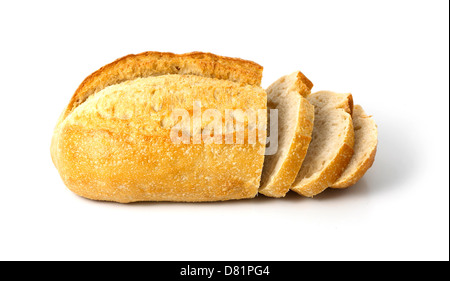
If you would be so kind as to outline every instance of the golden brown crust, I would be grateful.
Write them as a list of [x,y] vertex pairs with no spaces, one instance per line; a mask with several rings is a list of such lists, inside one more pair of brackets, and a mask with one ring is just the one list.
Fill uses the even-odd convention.
[[[170,138],[170,131],[175,120],[169,115],[174,108],[184,109],[191,113],[195,102],[201,102],[203,110],[215,108],[223,113],[226,108],[266,109],[266,92],[259,87],[235,83],[230,81],[187,75],[164,75],[156,77],[139,78],[109,87],[93,95],[62,121],[55,132],[51,150],[53,159],[64,182],[68,188],[77,194],[91,199],[120,202],[149,201],[215,201],[250,198],[256,196],[259,185],[264,156],[262,143],[226,144],[174,144]],[[265,139],[265,130],[262,134]]]
[[144,52],[139,54],[131,54],[118,59],[111,63],[104,66],[87,77],[80,85],[74,94],[64,114],[64,119],[75,108],[84,101],[91,95],[103,89],[108,86],[137,78],[170,74],[188,74],[220,79],[228,80],[240,83],[259,86],[261,82],[263,67],[253,62],[236,58],[224,57],[209,53],[195,52],[183,54],[176,54],[165,52]]
[[302,72],[298,71],[297,78],[297,86],[299,89],[300,94],[304,97],[305,97],[309,96],[314,85]]
[[[81,196],[91,199],[124,203],[143,201],[174,201],[185,202],[220,201],[238,199],[252,198],[256,196],[263,161],[258,152],[259,147],[244,145],[186,145],[174,146],[165,138],[150,138],[142,136],[132,138],[127,134],[114,133],[98,130],[86,130],[82,127],[68,126],[62,130],[61,141],[58,145],[60,150],[65,155],[59,159],[59,172],[65,184],[71,191]],[[231,157],[234,161],[225,161]]]
[[345,110],[348,111],[351,116],[353,116],[354,106],[354,104],[353,95],[348,95],[348,104],[347,102]]

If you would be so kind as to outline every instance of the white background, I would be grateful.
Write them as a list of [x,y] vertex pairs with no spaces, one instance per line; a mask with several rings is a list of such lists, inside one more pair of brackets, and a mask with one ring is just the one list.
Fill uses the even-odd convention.
[[[1,1],[0,8],[0,114],[1,122],[0,135],[0,260],[449,260],[449,27],[448,0],[423,1],[227,1],[157,1],[72,1],[71,5],[63,1]],[[357,186],[342,191],[329,190],[311,200],[291,193],[285,199],[269,199],[261,195],[257,199],[219,203],[140,203],[127,205],[86,200],[71,193],[63,184],[51,161],[49,149],[52,132],[60,113],[81,81],[94,70],[124,55],[144,51],[169,51],[177,53],[203,51],[252,60],[264,66],[263,87],[281,76],[301,69],[315,84],[315,90],[329,90],[353,93],[356,102],[374,117],[379,127],[379,149],[374,166]]]

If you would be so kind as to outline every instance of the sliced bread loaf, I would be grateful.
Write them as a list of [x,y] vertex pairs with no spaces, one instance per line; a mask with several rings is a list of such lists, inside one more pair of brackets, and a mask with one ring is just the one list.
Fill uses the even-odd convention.
[[354,184],[362,178],[366,172],[372,165],[374,161],[377,148],[377,126],[371,116],[367,116],[362,107],[358,105],[355,105],[353,113],[353,123],[355,135],[354,153],[349,165],[341,176],[331,187],[334,188],[345,188]]
[[354,132],[351,114],[353,109],[353,99],[351,94],[339,94],[327,91],[323,91],[312,94],[308,98],[309,102],[315,107],[315,119],[312,140],[309,146],[307,154],[302,166],[291,188],[291,190],[308,197],[312,197],[320,193],[333,184],[341,175],[349,163],[353,155],[354,137]]
[[264,163],[261,184],[259,192],[267,196],[274,197],[284,197],[295,179],[305,157],[311,138],[314,122],[314,108],[304,97],[308,96],[311,92],[313,85],[299,70],[289,75],[282,77],[266,89],[268,101],[268,109],[278,109],[278,149],[276,153],[272,155],[266,155]]

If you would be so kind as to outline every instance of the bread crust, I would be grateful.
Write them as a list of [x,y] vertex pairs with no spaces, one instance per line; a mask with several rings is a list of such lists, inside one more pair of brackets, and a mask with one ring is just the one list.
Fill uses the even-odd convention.
[[346,120],[346,128],[344,132],[342,132],[344,135],[343,143],[331,161],[320,171],[313,176],[307,179],[297,178],[291,187],[291,190],[301,195],[308,197],[312,197],[322,192],[329,187],[339,178],[346,168],[352,158],[354,151],[353,149],[354,145],[354,130],[351,115],[353,104],[353,97],[349,94],[346,101],[336,106],[336,107],[341,109],[348,113]]
[[[309,144],[311,140],[311,135],[313,130],[314,118],[314,107],[302,96],[308,96],[311,92],[313,85],[311,81],[302,73],[299,71],[288,76],[284,76],[275,82],[266,90],[268,94],[268,98],[270,101],[270,95],[280,83],[284,83],[292,77],[296,77],[295,81],[290,80],[292,84],[282,90],[296,92],[300,100],[299,105],[299,112],[295,129],[294,137],[291,143],[286,156],[284,159],[278,159],[283,161],[281,168],[277,171],[275,175],[265,175],[263,170],[263,178],[268,177],[267,181],[263,182],[259,190],[260,193],[266,196],[278,198],[285,196],[294,181],[306,155]],[[270,160],[270,156],[266,156],[266,161]]]
[[177,54],[166,52],[154,52],[150,51],[137,54],[131,54],[118,59],[102,67],[84,79],[74,94],[64,114],[64,119],[75,108],[86,100],[91,95],[103,89],[108,86],[137,78],[170,74],[188,74],[227,80],[252,85],[260,86],[262,75],[263,67],[251,61],[240,59],[220,56],[210,53],[194,52],[183,54]]
[[299,92],[302,96],[306,98],[307,97],[311,94],[311,91],[314,85],[301,71],[298,71],[297,74],[297,81],[296,86]]
[[[257,195],[264,158],[264,144],[258,142],[254,144],[174,144],[169,137],[172,126],[164,125],[173,107],[192,112],[194,103],[199,100],[205,109],[216,109],[222,111],[228,108],[257,109],[265,109],[267,104],[265,91],[259,87],[222,80],[190,75],[165,75],[156,77],[140,78],[109,87],[93,95],[62,121],[56,131],[52,147],[52,157],[64,182],[70,190],[81,196],[92,199],[125,203],[139,201],[178,201],[187,202],[216,201],[251,198]],[[265,130],[262,134],[265,139]]]
[[[362,146],[358,148],[364,150],[366,156],[359,160],[356,166],[349,165],[353,167],[347,167],[342,176],[334,183],[329,187],[334,188],[346,188],[351,186],[355,184],[364,176],[368,169],[372,166],[374,162],[377,149],[377,139],[373,145],[372,143],[366,144],[369,146]],[[354,125],[358,122],[360,118],[371,118],[369,115],[368,117],[360,105],[356,105],[354,111],[353,119]],[[377,128],[375,123],[372,119],[371,123],[364,125],[369,127],[365,129],[376,135],[373,136],[377,138]],[[355,136],[355,143],[362,141]],[[353,156],[354,158],[357,152],[356,147],[355,148],[355,153]]]

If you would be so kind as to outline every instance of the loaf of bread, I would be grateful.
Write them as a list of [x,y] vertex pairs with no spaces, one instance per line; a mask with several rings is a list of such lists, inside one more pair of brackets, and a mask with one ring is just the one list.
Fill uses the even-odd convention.
[[[356,183],[373,164],[377,147],[377,127],[373,119],[366,115],[361,106],[353,106],[353,95],[324,91],[311,94],[313,83],[300,71],[281,77],[265,90],[260,87],[263,67],[250,61],[197,52],[179,55],[170,53],[146,52],[139,54],[126,56],[104,66],[90,75],[82,82],[61,114],[54,131],[51,144],[52,160],[66,186],[75,193],[89,199],[126,203],[140,201],[175,201],[188,202],[219,201],[252,198],[260,193],[270,197],[284,197],[290,189],[306,197],[313,197],[328,188],[346,188]],[[272,141],[277,145],[272,154]]]
[[[213,201],[249,198],[257,196],[264,158],[265,142],[223,143],[205,143],[201,135],[209,120],[202,120],[199,131],[188,123],[180,129],[187,134],[189,143],[174,143],[171,138],[171,130],[180,121],[170,115],[176,109],[192,113],[197,105],[202,112],[212,108],[223,115],[226,109],[266,110],[266,92],[259,86],[262,68],[253,62],[198,53],[179,55],[163,53],[145,53],[123,58],[98,70],[83,81],[59,120],[53,137],[51,150],[53,161],[67,187],[77,194],[90,199],[121,202],[148,201]],[[255,133],[265,140],[265,131],[247,125],[242,129],[246,135]],[[228,132],[224,131],[218,136],[225,139]],[[235,139],[238,131],[231,131],[231,137]],[[261,126],[265,127],[265,117]]]

